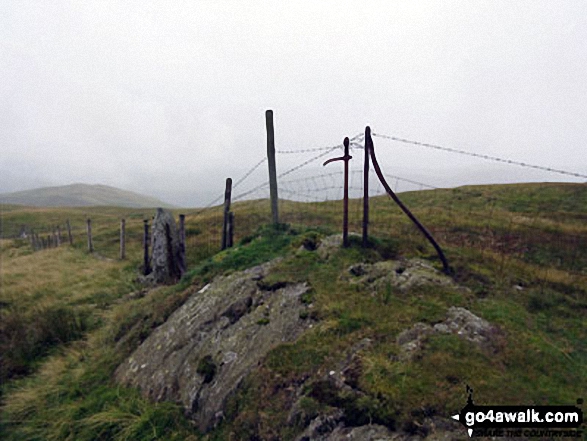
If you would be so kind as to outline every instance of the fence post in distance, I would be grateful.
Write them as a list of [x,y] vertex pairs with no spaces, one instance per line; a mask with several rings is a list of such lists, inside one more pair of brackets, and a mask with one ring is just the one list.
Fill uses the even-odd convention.
[[92,238],[91,219],[89,217],[86,222],[87,222],[87,234],[88,246],[88,250],[91,254],[94,250]]
[[69,219],[67,219],[66,223],[68,234],[68,235],[70,246],[73,246],[73,239],[71,231],[71,227]]
[[230,208],[231,202],[232,180],[231,178],[227,178],[226,181],[224,203],[223,222],[221,244],[221,250],[227,249],[228,231],[228,225]]
[[125,218],[121,219],[120,228],[120,259],[123,260],[125,259],[125,238],[126,240],[125,231]]

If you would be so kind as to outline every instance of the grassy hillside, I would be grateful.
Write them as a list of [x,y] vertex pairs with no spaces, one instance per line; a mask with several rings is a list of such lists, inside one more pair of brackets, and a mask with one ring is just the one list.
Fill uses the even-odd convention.
[[[449,416],[462,408],[466,400],[465,383],[475,389],[476,404],[572,404],[587,391],[587,270],[587,186],[567,184],[532,184],[504,186],[480,186],[406,193],[401,197],[436,235],[451,263],[456,283],[468,289],[414,287],[407,291],[349,283],[348,269],[352,264],[395,258],[422,257],[441,269],[434,251],[386,197],[372,199],[371,248],[364,250],[356,243],[324,262],[310,249],[324,237],[340,230],[340,201],[314,204],[280,202],[282,219],[290,225],[276,229],[260,226],[270,219],[266,200],[234,204],[238,246],[218,254],[220,208],[187,211],[189,275],[178,285],[145,292],[135,281],[141,257],[142,219],[153,215],[152,210],[106,209],[8,209],[3,215],[5,225],[55,225],[68,218],[79,227],[74,245],[34,252],[26,240],[0,240],[0,345],[2,393],[1,438],[13,440],[36,439],[171,439],[214,440],[291,439],[302,429],[303,421],[287,422],[296,393],[302,393],[303,414],[308,418],[338,406],[356,417],[355,424],[372,421],[418,434],[427,415]],[[238,394],[230,401],[223,425],[204,437],[194,431],[176,404],[146,402],[137,392],[112,383],[113,370],[190,295],[217,275],[255,265],[276,256],[284,256],[274,280],[275,284],[307,281],[311,287],[313,329],[295,343],[276,347],[255,373],[245,380]],[[463,306],[501,329],[492,351],[482,350],[452,335],[436,335],[427,339],[419,358],[401,361],[397,335],[417,322],[433,324],[442,320],[449,306]],[[360,400],[325,390],[321,380],[356,344],[368,337],[373,344],[361,352],[354,382],[364,395]],[[127,217],[130,232],[127,261],[118,261],[118,220]],[[86,252],[82,225],[87,215],[93,219],[98,257]],[[360,201],[351,201],[351,231],[360,232]]]
[[130,207],[138,208],[143,207],[170,207],[170,205],[155,198],[109,186],[103,185],[74,184],[65,186],[47,187],[11,193],[0,194],[0,203],[39,207],[70,207],[103,206]]

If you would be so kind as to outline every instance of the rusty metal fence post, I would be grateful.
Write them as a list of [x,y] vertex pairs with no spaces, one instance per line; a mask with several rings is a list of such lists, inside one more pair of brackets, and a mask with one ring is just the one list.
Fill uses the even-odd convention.
[[370,133],[370,128],[366,127],[365,131],[364,148],[364,160],[363,183],[363,190],[364,194],[363,199],[363,210],[362,233],[362,246],[367,248],[368,244],[368,235],[369,213],[369,149],[368,142],[371,138]]
[[429,231],[424,226],[402,202],[392,190],[385,179],[379,165],[375,155],[373,142],[371,137],[370,128],[366,127],[365,147],[369,151],[375,172],[386,191],[393,200],[418,228],[435,249],[443,265],[443,270],[447,275],[451,271],[447,260],[441,248]]
[[348,177],[349,171],[348,162],[353,158],[349,154],[349,144],[350,142],[348,137],[346,137],[343,142],[344,146],[344,156],[330,159],[324,162],[323,166],[335,161],[344,161],[344,185],[343,208],[343,247],[349,247],[348,232]]

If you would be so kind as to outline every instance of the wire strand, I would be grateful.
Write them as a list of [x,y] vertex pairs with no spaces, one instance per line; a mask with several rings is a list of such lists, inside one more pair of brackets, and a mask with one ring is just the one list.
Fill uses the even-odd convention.
[[372,133],[373,136],[399,142],[433,149],[470,156],[493,161],[516,165],[529,168],[577,177],[583,178],[587,178],[587,175],[548,167],[530,164],[523,162],[486,155],[477,153],[469,152],[463,150],[432,144],[420,142],[383,134],[376,133]]

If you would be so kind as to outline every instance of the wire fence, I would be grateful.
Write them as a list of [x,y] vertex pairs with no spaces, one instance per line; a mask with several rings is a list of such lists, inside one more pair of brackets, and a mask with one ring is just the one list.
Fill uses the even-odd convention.
[[[569,187],[568,197],[555,192],[549,196],[552,185],[545,183],[524,189],[518,198],[512,199],[512,191],[501,198],[489,189],[478,185],[449,188],[393,173],[393,169],[388,167],[385,177],[395,193],[404,193],[402,197],[413,212],[451,253],[464,249],[479,252],[485,258],[497,258],[507,266],[511,259],[567,271],[580,276],[587,275],[587,230],[584,226],[587,208],[585,197],[576,198],[573,188]],[[278,174],[280,221],[308,226],[336,225],[342,218],[343,174],[342,167],[330,166],[319,169],[322,162],[343,149],[341,144],[335,146],[276,151],[284,155],[299,155],[304,158],[299,164]],[[373,235],[405,238],[417,248],[424,249],[429,247],[412,224],[385,195],[385,190],[369,166],[369,194],[371,199],[370,231]],[[351,149],[356,157],[350,162],[349,181],[349,228],[351,232],[361,232],[363,217],[363,134],[351,138]],[[514,166],[530,168],[543,172],[546,181],[556,174],[582,178],[587,176],[580,173],[420,142],[377,133],[378,148],[388,148],[385,142],[401,142],[471,157],[477,160],[495,161]],[[252,185],[234,200],[254,200],[260,217],[270,222],[268,181],[262,173],[257,185]],[[235,205],[235,217],[243,222],[250,214],[246,212],[240,213]],[[566,222],[557,224],[557,218]]]
[[[587,231],[584,224],[587,217],[585,196],[574,195],[575,188],[569,187],[568,197],[549,191],[553,187],[547,183],[523,190],[520,198],[512,198],[511,193],[504,193],[502,198],[482,186],[447,188],[397,174],[383,163],[385,178],[392,187],[449,253],[478,252],[485,258],[501,260],[504,267],[516,261],[568,272],[579,277],[587,276]],[[338,225],[342,217],[343,173],[341,164],[333,164],[323,168],[322,163],[343,149],[343,144],[323,147],[306,147],[295,150],[277,150],[278,158],[282,155],[302,157],[298,163],[277,174],[278,182],[280,222],[311,227]],[[253,234],[258,227],[271,222],[267,171],[264,166],[268,157],[262,157],[236,181],[232,188],[231,210],[234,214],[235,243]],[[222,202],[225,194],[220,194],[203,208],[181,211],[185,216],[186,248],[188,266],[219,251],[222,238],[224,216]],[[430,254],[430,248],[411,223],[385,195],[385,190],[370,167],[369,180],[369,195],[372,199],[369,223],[370,233],[375,236],[404,239],[405,243],[424,254]],[[79,209],[70,221],[74,247],[88,248],[86,217],[92,220],[92,239],[95,252],[108,258],[119,258],[121,211],[104,212],[96,209],[80,215]],[[7,215],[0,219],[1,237],[19,237],[30,242],[35,250],[68,243],[66,219],[37,216],[34,222],[14,221]],[[363,219],[363,151],[364,134],[351,137],[350,147],[355,158],[350,162],[349,179],[349,231],[357,233],[361,231]],[[584,174],[430,144],[378,133],[374,133],[379,148],[389,148],[392,142],[407,144],[475,158],[535,169],[545,173],[587,178]],[[124,215],[126,222],[126,244],[128,257],[140,259],[144,238],[144,219],[152,219],[153,210],[129,210]]]

